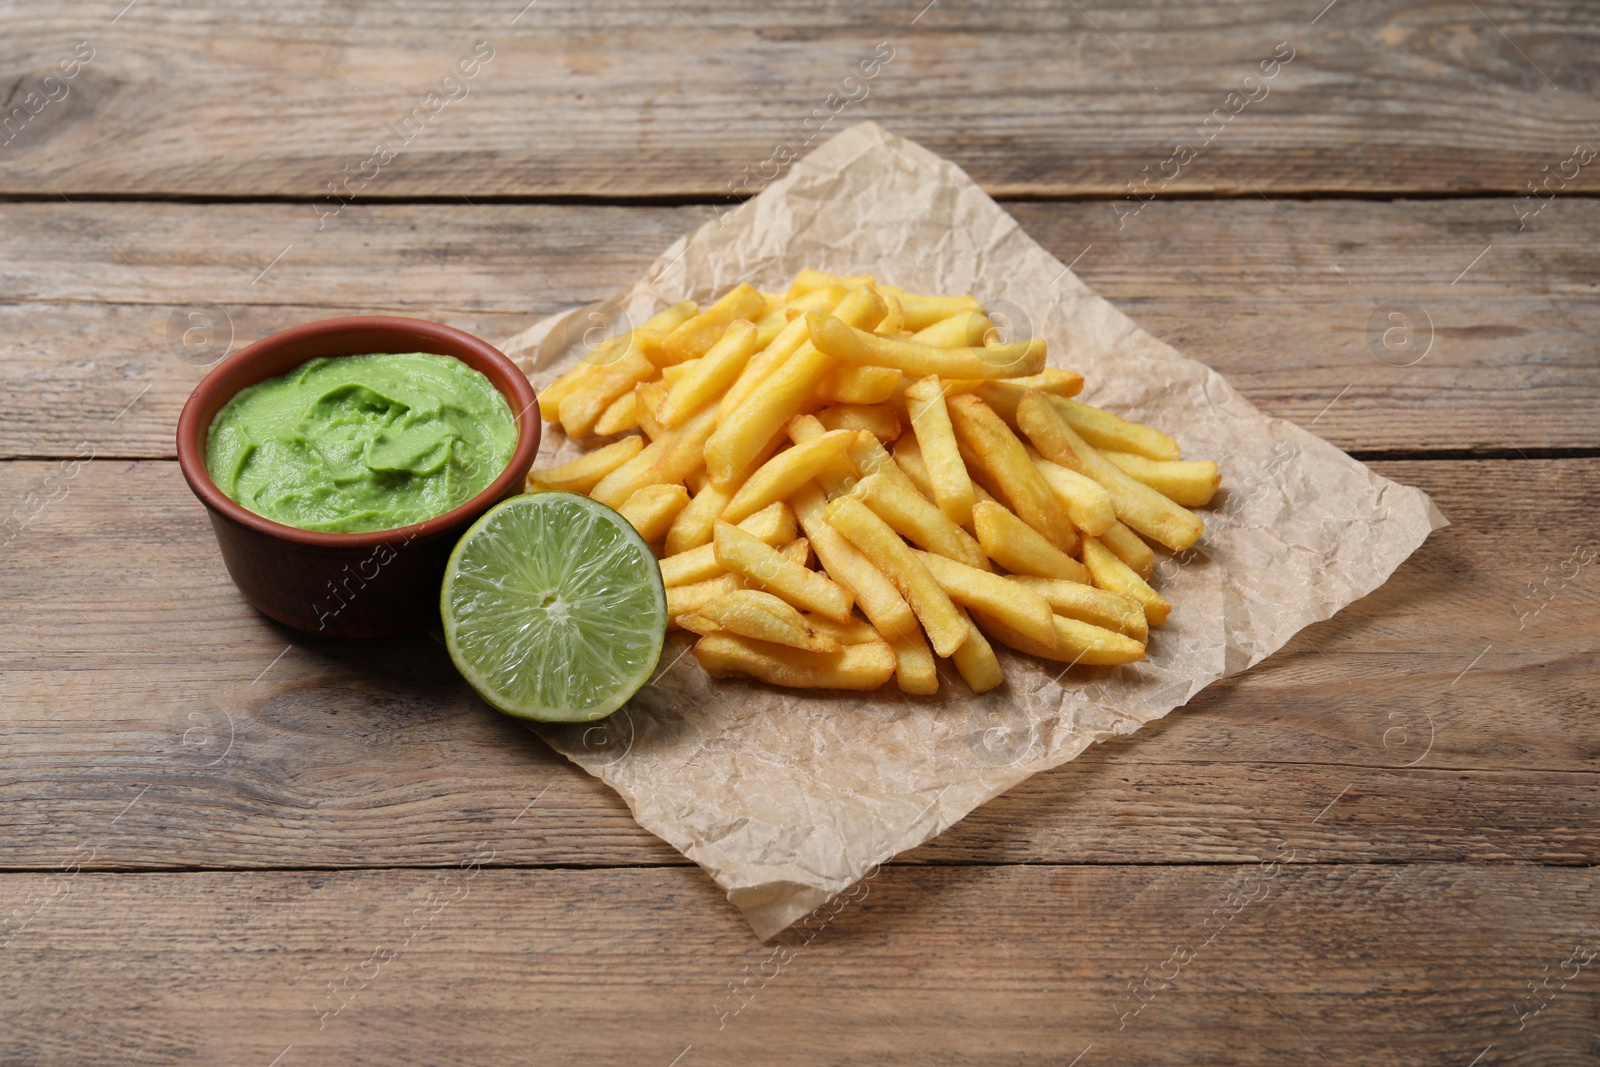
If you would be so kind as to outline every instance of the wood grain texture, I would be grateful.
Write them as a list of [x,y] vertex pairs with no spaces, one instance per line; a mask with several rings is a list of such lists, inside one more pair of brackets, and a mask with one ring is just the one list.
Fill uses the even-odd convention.
[[[0,900],[30,902],[30,921],[6,945],[8,982],[0,987],[0,1059],[9,1064],[308,1064],[894,1064],[1017,1065],[1082,1063],[1463,1065],[1493,1044],[1493,1064],[1580,1064],[1592,1051],[1600,999],[1593,962],[1519,1029],[1528,983],[1560,972],[1576,946],[1592,946],[1596,873],[1509,866],[1321,866],[1301,862],[1308,850],[1291,836],[1245,866],[889,869],[764,946],[692,871],[392,871],[0,876]],[[465,861],[484,846],[474,837],[454,845]]]
[[[0,499],[46,501],[0,553],[7,617],[0,660],[0,718],[9,775],[0,784],[0,865],[15,870],[53,867],[91,831],[103,835],[95,866],[115,868],[438,865],[463,837],[494,837],[500,863],[591,866],[684,863],[679,855],[641,829],[610,790],[567,765],[527,730],[480,704],[430,637],[359,643],[315,642],[263,620],[242,602],[225,575],[203,514],[171,462],[93,460],[69,477],[58,463],[0,463]],[[1238,863],[1293,826],[1321,861],[1487,860],[1593,865],[1600,856],[1600,728],[1593,713],[1600,672],[1597,501],[1600,460],[1516,462],[1383,462],[1379,472],[1430,492],[1451,520],[1378,591],[1302,634],[1255,670],[1214,687],[1162,722],[1025,783],[906,858],[919,863]],[[982,758],[1010,760],[1004,739]]]
[[[321,196],[347,173],[366,173],[366,195],[727,196],[784,146],[796,153],[850,122],[870,117],[963,165],[987,188],[1002,193],[1123,195],[1148,174],[1171,174],[1178,142],[1198,151],[1166,192],[1337,191],[1507,191],[1520,196],[1593,134],[1594,54],[1600,19],[1583,0],[1546,0],[1535,7],[1398,0],[1324,6],[1295,0],[1077,5],[869,0],[843,6],[553,1],[472,7],[436,0],[391,5],[230,2],[207,7],[142,4],[112,21],[119,5],[90,9],[26,0],[10,5],[6,46],[8,107],[53,88],[42,82],[81,40],[95,51],[59,102],[44,104],[0,151],[0,192]],[[396,130],[480,40],[494,56],[407,138]],[[1246,80],[1282,41],[1295,57],[1263,86]],[[846,82],[881,45],[892,58],[865,84]],[[398,153],[386,163],[368,163],[380,141]],[[1567,189],[1600,188],[1585,171]]]
[[[1137,217],[1120,220],[1106,204],[1009,204],[1025,229],[1148,330],[1217,369],[1269,414],[1295,420],[1349,451],[1592,448],[1598,444],[1600,308],[1592,298],[1600,263],[1600,203],[1579,198],[1553,204],[1523,232],[1505,201],[1256,201],[1151,203]],[[386,310],[437,319],[498,341],[543,315],[602,297],[632,281],[671,242],[710,216],[710,208],[422,205],[353,208],[322,230],[304,205],[8,204],[0,212],[0,409],[0,456],[64,456],[92,447],[100,456],[171,457],[177,411],[206,368],[180,358],[189,313],[208,315],[240,345],[288,325],[334,315]],[[1412,334],[1386,333],[1395,307],[1410,318]]]

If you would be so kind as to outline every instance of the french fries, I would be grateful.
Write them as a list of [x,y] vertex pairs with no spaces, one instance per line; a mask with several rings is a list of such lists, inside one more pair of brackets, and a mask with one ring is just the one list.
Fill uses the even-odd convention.
[[879,404],[891,399],[904,378],[898,369],[860,365],[835,366],[820,382],[816,394],[818,399],[830,403],[866,405]]
[[[725,485],[748,475],[753,456],[782,429],[783,424],[800,410],[834,364],[833,358],[804,343],[796,352],[775,369],[748,399],[723,417],[704,446],[704,459],[714,484]],[[836,309],[843,321],[854,321],[869,330],[878,324],[887,307],[870,287],[852,290]]]
[[1042,339],[1020,344],[962,348],[939,348],[908,340],[874,334],[867,328],[856,328],[820,310],[807,312],[806,320],[812,343],[818,350],[844,362],[896,368],[907,374],[976,379],[1022,377],[1042,371],[1047,352]]
[[963,679],[974,692],[980,695],[1004,683],[1003,670],[990,644],[982,633],[963,611],[963,617],[967,619],[968,637],[951,657]]
[[644,487],[634,492],[618,510],[636,529],[646,542],[657,542],[665,535],[676,516],[689,502],[688,490],[680,484],[659,484]]
[[668,334],[661,344],[662,359],[665,365],[679,363],[705,355],[725,332],[728,326],[736,320],[754,320],[763,316],[767,308],[766,297],[746,283],[732,289],[704,311],[685,320]]
[[908,483],[891,477],[888,471],[880,470],[857,482],[851,492],[898,533],[920,547],[978,569],[988,569],[988,560],[978,542],[953,522]]
[[757,348],[757,330],[749,320],[740,319],[731,323],[703,357],[690,364],[678,364],[692,367],[674,382],[655,414],[659,422],[665,429],[681,425],[704,406],[719,398],[737,378]]
[[[726,568],[717,558],[712,544],[707,543],[681,553],[667,556],[659,561],[665,588],[700,582],[720,575]],[[797,531],[796,520],[790,508],[782,502],[776,502],[759,512],[744,519],[739,525],[740,529],[771,547],[787,544],[795,538]]]
[[714,677],[745,675],[770,684],[784,687],[856,690],[878,689],[895,672],[896,658],[889,646],[882,642],[847,645],[832,653],[813,652],[757,641],[750,638],[717,633],[702,638],[695,644],[695,655],[702,667]]
[[1108,493],[1101,485],[1089,478],[1030,453],[1036,468],[1050,488],[1061,501],[1071,522],[1084,533],[1099,536],[1117,524],[1114,506]]
[[722,521],[737,522],[775,501],[786,499],[812,479],[831,462],[842,455],[855,438],[854,431],[839,430],[825,433],[781,452],[761,466],[736,493],[721,515]]
[[1013,648],[1042,658],[1075,665],[1098,666],[1121,665],[1145,659],[1145,645],[1125,635],[1096,626],[1060,616],[1053,616],[1057,639],[1054,646],[1047,646],[1010,628],[998,620],[980,614],[976,621],[988,635]]
[[817,630],[792,606],[770,593],[751,589],[740,589],[723,595],[678,620],[681,627],[704,636],[721,632],[815,652],[830,653],[839,651],[844,645],[837,638]]
[[1007,578],[931,553],[921,552],[918,557],[953,601],[969,609],[978,610],[998,619],[1034,640],[1051,647],[1055,644],[1051,604],[1036,591]]
[[915,554],[886,523],[859,501],[843,496],[832,502],[826,512],[827,521],[850,541],[893,581],[923,625],[936,652],[949,657],[966,638],[966,630],[950,599]]
[[840,621],[851,618],[853,599],[849,593],[825,576],[786,558],[757,537],[726,522],[718,522],[713,543],[717,562],[731,572],[739,574],[747,581],[778,594],[789,603]]
[[1147,582],[1154,574],[1154,554],[1150,547],[1136,534],[1121,522],[1116,522],[1102,533],[1093,535],[1119,559]]
[[1068,399],[1064,396],[1052,402],[1055,408],[1080,436],[1096,448],[1132,453],[1156,460],[1177,460],[1180,455],[1179,445],[1171,438],[1151,428],[1125,419],[1090,405]]
[[1203,533],[1203,525],[1198,517],[1149,486],[1133,478],[1102,456],[1075,431],[1060,404],[1073,402],[1030,390],[1018,407],[1019,424],[1046,458],[1098,482],[1110,495],[1118,520],[1176,552],[1189,548]]
[[1146,642],[1148,627],[1143,607],[1140,602],[1124,594],[1075,582],[1013,574],[1010,580],[1040,594],[1055,614],[1089,623],[1125,634],[1142,643]]
[[1176,503],[1188,507],[1203,507],[1210,503],[1220,483],[1219,466],[1213,461],[1173,460],[1153,460],[1138,454],[1113,451],[1102,451],[1103,456],[1132,477],[1155,489]]
[[831,430],[846,429],[870,433],[880,441],[891,442],[900,437],[901,427],[898,415],[886,405],[842,404],[822,410],[817,415],[818,421],[825,427]]
[[529,490],[538,489],[567,491],[587,495],[610,473],[643,450],[644,444],[639,437],[628,437],[585,454],[571,461],[529,475],[527,481]]
[[1084,563],[1096,587],[1123,594],[1139,602],[1143,608],[1149,627],[1159,627],[1165,623],[1172,606],[1130,568],[1093,537],[1085,537],[1084,542]]
[[947,408],[941,380],[936,376],[927,376],[908,386],[905,395],[917,447],[928,484],[940,509],[957,525],[968,530],[972,529],[972,508],[976,500],[971,481],[961,455]]
[[578,457],[528,475],[528,490],[579,492],[618,510],[658,552],[670,625],[696,635],[696,658],[712,676],[745,676],[779,686],[868,690],[894,679],[908,696],[934,695],[953,676],[940,669],[944,657],[975,694],[1006,682],[999,645],[1063,665],[1105,666],[1138,663],[1172,606],[1153,586],[1154,544],[1182,552],[1204,533],[1194,509],[1210,504],[1221,481],[1216,463],[1183,458],[1167,434],[1076,400],[1083,376],[1047,365],[1044,340],[1000,345],[990,315],[974,297],[913,293],[858,275],[805,270],[782,292],[739,284],[703,309],[686,300],[598,347],[539,394],[541,415],[572,438],[609,437]]
[[974,522],[978,540],[984,552],[993,560],[1015,573],[1088,583],[1088,573],[1082,564],[1057,548],[1014,514],[995,501],[980,501],[974,508]]
[[1077,549],[1077,537],[1062,503],[1031,461],[1024,446],[1010,429],[982,400],[969,394],[950,398],[948,409],[957,434],[990,482],[1000,488],[1013,512],[1065,554]]

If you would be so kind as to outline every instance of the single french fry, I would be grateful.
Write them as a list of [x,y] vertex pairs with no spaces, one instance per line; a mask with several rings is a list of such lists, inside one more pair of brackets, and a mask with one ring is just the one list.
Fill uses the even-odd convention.
[[802,318],[786,325],[783,330],[746,363],[739,376],[719,401],[719,419],[734,410],[758,388],[774,370],[802,348],[810,346],[809,335]]
[[803,268],[795,277],[785,295],[787,301],[791,301],[808,292],[828,286],[840,286],[847,289],[865,286],[871,287],[876,285],[875,277],[869,275],[853,276],[843,276],[811,268]]
[[1077,537],[1063,503],[1034,465],[1022,443],[1005,423],[980,399],[970,394],[948,398],[947,405],[956,435],[968,448],[978,467],[1015,514],[1064,553],[1070,553],[1077,548]]
[[1108,491],[1119,521],[1177,553],[1195,544],[1203,532],[1203,523],[1196,515],[1126,473],[1098,453],[1072,428],[1059,403],[1072,403],[1061,398],[1030,391],[1018,407],[1018,422],[1044,457],[1094,480]]
[[1041,338],[1023,344],[956,349],[935,347],[900,338],[884,337],[850,326],[834,316],[814,309],[806,317],[812,343],[820,351],[843,362],[891,367],[916,376],[932,374],[944,377],[977,378],[1019,377],[1038,373],[1043,367],[1048,352]]
[[1016,427],[1016,409],[1023,395],[1030,389],[1065,397],[1076,396],[1083,387],[1083,376],[1077,372],[1046,367],[1041,373],[1024,378],[953,383],[949,395],[971,392],[983,400],[1010,426]]
[[680,425],[696,412],[710,404],[735,381],[757,349],[757,329],[749,320],[740,319],[729,324],[722,336],[702,357],[690,363],[679,364],[691,368],[674,382],[656,414],[661,425],[668,428]]
[[951,296],[910,293],[898,287],[880,285],[880,289],[893,293],[901,301],[904,317],[904,328],[915,332],[962,312],[984,312],[981,303],[972,295],[961,295]]
[[885,522],[859,501],[849,497],[842,497],[829,504],[826,514],[829,523],[847,538],[893,582],[921,622],[936,652],[948,657],[966,639],[965,627],[950,599],[916,555]]
[[751,475],[730,501],[720,517],[724,522],[738,522],[773,502],[785,499],[810,481],[832,461],[842,456],[855,437],[855,430],[834,430],[797,444],[776,454]]
[[878,642],[884,639],[871,623],[855,618],[843,622],[811,613],[803,613],[802,617],[809,628],[820,636],[830,638],[842,645]]
[[962,611],[963,618],[967,619],[968,637],[951,658],[962,678],[975,693],[981,694],[999,686],[1004,682],[1003,671],[991,645],[966,612]]
[[710,544],[715,522],[736,490],[722,488],[707,484],[697,492],[686,507],[678,513],[666,535],[665,550],[668,556],[678,555]]
[[877,689],[895,672],[895,657],[889,646],[882,642],[848,645],[833,653],[812,652],[725,634],[713,634],[701,638],[694,646],[695,655],[702,667],[713,676],[747,675],[769,684],[787,687],[859,690],[863,691]]
[[791,604],[843,621],[849,619],[854,602],[852,596],[829,578],[786,559],[760,539],[729,523],[719,522],[715,528],[713,545],[717,561],[731,572],[737,573]]
[[1186,507],[1203,507],[1210,503],[1220,485],[1219,466],[1213,461],[1179,460],[1152,460],[1137,454],[1113,451],[1101,451],[1103,456],[1133,478],[1155,489],[1175,502]]
[[1084,537],[1084,563],[1096,587],[1123,594],[1137,600],[1143,608],[1149,627],[1159,627],[1165,623],[1172,606],[1150,587],[1147,582],[1118,558],[1096,538]]
[[937,376],[927,376],[907,386],[905,396],[920,459],[934,499],[943,513],[958,526],[970,531],[972,527],[972,507],[976,500],[968,470],[962,458],[947,408],[942,382]]
[[674,519],[689,502],[689,495],[686,488],[678,484],[659,484],[644,487],[634,492],[617,511],[632,524],[646,542],[655,542],[665,535]]
[[1147,582],[1154,574],[1154,553],[1148,544],[1124,524],[1117,522],[1101,534],[1095,535],[1116,557]]
[[827,575],[853,596],[857,605],[884,639],[892,641],[906,634],[921,631],[916,616],[891,580],[847,539],[829,524],[826,517],[827,503],[821,490],[814,485],[800,489],[790,500],[797,518]]
[[1060,500],[1074,526],[1086,533],[1098,536],[1118,523],[1109,493],[1100,484],[1076,472],[1045,459],[1030,448],[1029,454],[1041,476]]
[[616,508],[638,489],[651,484],[681,483],[689,474],[700,466],[705,444],[715,427],[715,408],[707,408],[683,425],[663,432],[639,453],[614,470],[598,483],[589,495],[609,507]]
[[645,444],[641,438],[630,436],[587,453],[563,464],[530,473],[526,482],[530,491],[535,489],[568,491],[587,495],[605,477],[641,452]]
[[609,437],[639,427],[638,408],[638,395],[636,386],[635,390],[625,393],[612,403],[602,414],[593,428],[595,434]]
[[1088,583],[1089,575],[1083,565],[1057,548],[1006,508],[994,501],[979,501],[974,507],[974,523],[978,541],[989,558],[1014,573]]
[[942,348],[967,348],[983,346],[985,337],[995,325],[983,311],[964,310],[947,317],[915,332],[911,339],[920,343]]
[[744,588],[743,583],[739,576],[725,573],[714,578],[687,585],[666,588],[667,610],[671,626],[679,626],[678,619],[697,612],[707,604],[729,593]]
[[850,491],[898,533],[924,549],[980,570],[988,570],[988,559],[977,541],[911,486],[888,475],[886,471],[878,471],[860,480]]
[[755,320],[763,316],[768,308],[766,298],[749,284],[741,284],[722,296],[704,311],[686,320],[671,331],[661,343],[661,357],[664,366],[703,356],[722,335],[729,325],[736,320]]
[[900,419],[888,405],[860,405],[844,404],[825,408],[818,412],[816,417],[823,426],[831,430],[850,430],[870,433],[880,441],[891,442],[897,439],[901,432]]
[[1046,659],[1071,665],[1102,666],[1121,665],[1143,660],[1146,654],[1144,645],[1123,634],[1059,615],[1053,617],[1057,639],[1054,647],[1047,646],[1014,630],[1000,621],[974,611],[974,620],[985,633],[996,640],[1017,650]]
[[1078,434],[1093,447],[1136,454],[1157,460],[1175,460],[1180,458],[1180,447],[1172,438],[1150,427],[1125,419],[1099,408],[1062,396],[1052,402],[1055,407]]
[[692,614],[678,620],[681,627],[703,635],[722,632],[816,652],[838,652],[843,644],[833,637],[817,632],[797,610],[776,596],[760,590],[743,589],[723,595]]
[[1003,622],[1034,640],[1053,648],[1055,641],[1051,606],[1040,593],[1008,578],[931,553],[921,552],[918,557],[952,600],[962,607],[980,611]]
[[879,404],[890,400],[903,380],[903,374],[897,369],[853,364],[835,366],[822,380],[816,390],[816,398],[825,403],[854,404]]
[[[737,407],[726,413],[705,446],[705,464],[715,484],[726,485],[748,474],[752,457],[812,398],[815,388],[834,365],[833,359],[814,348],[802,348],[773,371],[759,388]],[[882,301],[870,288],[855,289],[834,309],[844,320],[869,329],[881,320],[885,309]]]
[[898,688],[902,691],[914,695],[933,695],[938,692],[939,684],[937,662],[921,630],[915,628],[909,632],[895,636],[889,643],[896,661],[895,673]]
[[1048,602],[1053,613],[1120,632],[1142,643],[1147,640],[1148,624],[1141,602],[1123,594],[1075,582],[1013,574],[1011,580],[1040,594]]
[[657,369],[639,350],[637,345],[631,341],[620,357],[603,365],[598,365],[582,379],[576,388],[559,403],[558,419],[567,435],[575,439],[588,436],[608,407],[622,395],[655,375]]
[[[659,562],[664,585],[668,588],[692,584],[716,577],[728,569],[717,559],[713,543],[707,543],[683,552],[668,555]],[[790,543],[796,536],[797,526],[794,514],[784,502],[776,502],[743,520],[739,525],[740,529],[773,548]]]

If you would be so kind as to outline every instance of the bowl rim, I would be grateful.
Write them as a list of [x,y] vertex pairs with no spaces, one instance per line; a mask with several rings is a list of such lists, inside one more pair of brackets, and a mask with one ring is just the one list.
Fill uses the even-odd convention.
[[[403,541],[430,540],[454,526],[470,520],[509,494],[508,490],[526,476],[518,471],[532,467],[543,428],[532,385],[517,364],[492,345],[464,331],[440,323],[402,316],[373,315],[340,317],[304,323],[260,338],[212,368],[197,384],[186,401],[177,424],[178,464],[193,493],[213,512],[266,537],[306,547],[334,550],[370,549]],[[261,516],[232,500],[213,483],[205,465],[204,444],[211,425],[200,426],[202,410],[224,390],[223,379],[282,347],[322,335],[377,329],[404,331],[469,350],[499,371],[514,397],[491,375],[486,375],[512,409],[518,425],[518,441],[508,464],[481,492],[451,510],[418,523],[380,530],[349,533],[305,530]],[[251,383],[239,385],[220,400],[217,412],[246,387]],[[341,358],[372,353],[351,352],[315,358]]]

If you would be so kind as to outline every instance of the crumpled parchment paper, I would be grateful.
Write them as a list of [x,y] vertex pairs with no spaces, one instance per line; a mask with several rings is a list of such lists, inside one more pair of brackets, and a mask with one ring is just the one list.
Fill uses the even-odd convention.
[[[973,294],[1011,320],[1014,335],[1046,337],[1052,364],[1085,374],[1083,399],[1176,436],[1185,455],[1220,462],[1224,488],[1203,515],[1206,536],[1180,560],[1159,554],[1155,585],[1174,606],[1168,625],[1151,633],[1148,660],[1125,668],[1062,668],[997,646],[1008,682],[974,697],[947,663],[938,697],[906,697],[891,684],[871,694],[780,690],[752,682],[709,679],[689,653],[691,635],[670,634],[658,676],[619,713],[594,726],[542,728],[547,742],[621,794],[640,823],[706,869],[763,939],[775,934],[894,855],[921,844],[1028,776],[1071,760],[1091,744],[1128,733],[1182,705],[1208,684],[1258,663],[1298,632],[1375,589],[1445,520],[1423,492],[1389,481],[1297,425],[1264,416],[1217,374],[1142,330],[1036,243],[957,166],[868,122],[836,136],[753,199],[673,244],[632,288],[596,306],[548,318],[502,346],[540,387],[568,368],[600,330],[627,326],[684,297],[706,302],[740,281],[779,290],[803,267],[867,275],[916,291]],[[570,458],[578,449],[557,430],[547,432],[537,467]]]

